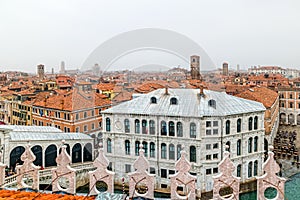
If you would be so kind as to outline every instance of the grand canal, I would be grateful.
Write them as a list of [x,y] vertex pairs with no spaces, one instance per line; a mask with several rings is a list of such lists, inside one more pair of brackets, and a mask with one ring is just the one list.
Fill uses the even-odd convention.
[[[297,174],[291,177],[290,178],[286,183],[285,186],[285,199],[288,200],[299,200],[300,198],[300,173]],[[251,193],[242,194],[240,195],[240,199],[243,200],[256,200],[256,192],[249,192]]]

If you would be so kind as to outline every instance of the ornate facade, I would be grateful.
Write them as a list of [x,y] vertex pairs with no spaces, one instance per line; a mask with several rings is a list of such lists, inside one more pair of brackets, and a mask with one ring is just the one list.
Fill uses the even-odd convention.
[[235,168],[234,174],[244,182],[262,174],[261,166],[263,161],[264,123],[264,114],[265,108],[261,103],[232,96],[225,93],[206,90],[200,93],[199,89],[160,89],[113,107],[102,112],[104,123],[104,149],[108,158],[111,162],[110,166],[116,174],[115,180],[121,182],[121,177],[133,171],[132,163],[138,155],[140,143],[145,151],[145,157],[149,160],[150,166],[149,172],[156,175],[156,188],[161,189],[169,187],[169,176],[175,173],[174,163],[180,156],[180,151],[185,148],[188,160],[193,163],[191,174],[197,176],[197,189],[203,191],[213,190],[213,175],[218,174],[218,165],[222,159],[227,145]]

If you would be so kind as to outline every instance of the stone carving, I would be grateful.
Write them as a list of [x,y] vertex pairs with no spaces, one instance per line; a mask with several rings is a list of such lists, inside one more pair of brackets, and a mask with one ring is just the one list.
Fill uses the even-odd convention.
[[100,191],[98,191],[96,187],[96,183],[99,181],[103,181],[107,186],[107,192],[109,193],[113,193],[114,191],[114,175],[115,173],[108,170],[107,169],[108,165],[109,167],[109,161],[105,155],[104,156],[104,152],[102,144],[99,144],[99,148],[98,153],[99,151],[98,157],[94,160],[93,165],[93,166],[97,168],[96,170],[92,171],[89,172],[89,185],[90,195],[96,195],[100,193]]
[[[129,197],[132,198],[137,197],[141,197],[150,199],[154,199],[154,177],[155,175],[150,174],[146,171],[149,169],[149,163],[147,159],[145,158],[144,153],[143,146],[141,143],[139,151],[139,155],[133,166],[137,170],[133,172],[128,174],[129,178]],[[140,193],[137,189],[138,184],[142,185],[146,188],[138,188],[141,189],[145,189],[146,191],[144,194]]]
[[[213,176],[214,181],[213,192],[213,199],[215,200],[224,199],[228,200],[231,199],[239,200],[239,196],[240,178],[233,175],[234,170],[235,172],[235,167],[232,161],[231,161],[229,157],[230,153],[227,151],[225,151],[223,160],[219,163],[218,168],[221,173],[215,176]],[[220,190],[223,188],[231,188],[233,193],[229,195],[231,196],[222,197],[220,194]]]
[[52,191],[55,192],[61,191],[72,194],[75,194],[76,190],[76,170],[70,167],[71,159],[70,155],[68,154],[66,150],[67,146],[65,145],[64,144],[64,140],[62,143],[61,152],[57,158],[56,157],[57,167],[52,169]]
[[[31,188],[34,190],[39,190],[39,171],[40,167],[36,166],[35,166],[33,162],[35,161],[36,157],[31,150],[30,144],[28,144],[25,149],[24,153],[21,155],[21,159],[24,163],[22,165],[18,165],[16,166],[17,176],[16,181],[17,179],[17,186],[19,189],[24,188]],[[32,186],[29,185],[24,182],[24,179],[26,175],[29,182],[29,178],[32,178]]]
[[1,162],[2,160],[2,155],[3,157],[1,150],[0,153],[0,187],[2,187],[5,183],[5,171],[6,165]]
[[[179,160],[175,163],[175,168],[177,172],[176,174],[170,175],[171,183],[171,199],[185,199],[195,200],[196,198],[196,176],[191,175],[189,172],[192,166],[192,165],[188,160],[186,157],[187,153],[183,150],[180,151],[181,156]],[[183,188],[183,194],[180,195],[177,191],[178,186]]]
[[268,154],[268,158],[263,165],[263,170],[265,174],[259,177],[255,177],[257,178],[257,198],[261,200],[266,199],[267,199],[264,195],[266,189],[269,188],[275,188],[277,191],[277,196],[272,200],[280,200],[284,199],[284,186],[286,179],[284,178],[279,177],[275,174],[280,171],[280,167],[279,166],[274,159],[273,147],[271,146],[270,145]]

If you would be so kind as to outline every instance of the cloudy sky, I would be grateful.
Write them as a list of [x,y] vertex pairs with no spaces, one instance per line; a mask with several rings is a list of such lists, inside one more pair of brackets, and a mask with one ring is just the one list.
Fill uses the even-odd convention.
[[[204,0],[104,0],[87,1],[75,0],[0,0],[0,71],[19,70],[30,72],[36,72],[36,64],[44,63],[48,72],[53,67],[57,72],[61,61],[65,61],[67,68],[80,68],[85,60],[94,49],[110,38],[124,32],[142,28],[156,28],[172,30],[190,38],[199,44],[206,52],[217,66],[221,66],[223,61],[228,61],[231,67],[235,67],[238,63],[243,68],[255,65],[277,65],[292,68],[300,68],[300,59],[299,55],[300,49],[300,1],[296,0]],[[130,55],[119,60],[117,65],[134,65],[135,58],[142,55],[139,53]],[[165,55],[170,61],[169,65],[182,64],[170,55]],[[153,52],[147,52],[152,59],[158,56]],[[147,60],[147,63],[160,63],[156,60]],[[163,57],[164,53],[157,57]]]

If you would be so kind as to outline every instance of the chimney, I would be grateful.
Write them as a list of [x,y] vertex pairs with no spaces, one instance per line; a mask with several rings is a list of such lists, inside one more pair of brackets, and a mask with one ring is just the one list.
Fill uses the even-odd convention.
[[63,111],[64,107],[64,100],[61,100],[61,108]]
[[200,96],[202,96],[203,98],[204,94],[204,90],[203,85],[200,85]]
[[48,96],[45,96],[44,102],[46,107],[47,104],[47,100]]
[[165,90],[165,95],[166,95],[170,94],[168,92],[168,85],[166,85]]

